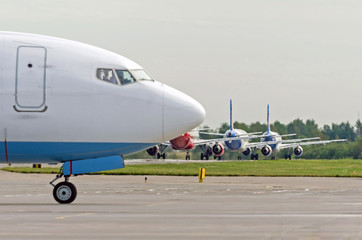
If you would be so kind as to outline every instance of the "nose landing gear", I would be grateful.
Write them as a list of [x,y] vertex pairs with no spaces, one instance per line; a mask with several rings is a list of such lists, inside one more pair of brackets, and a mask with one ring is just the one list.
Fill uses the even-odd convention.
[[55,185],[52,184],[56,181],[56,180],[62,177],[64,175],[61,173],[59,174],[58,174],[54,180],[49,183],[53,186],[54,186],[53,192],[53,196],[56,201],[61,204],[67,204],[71,203],[76,199],[77,195],[77,190],[74,184],[70,183],[69,180],[69,176],[64,176],[66,180]]

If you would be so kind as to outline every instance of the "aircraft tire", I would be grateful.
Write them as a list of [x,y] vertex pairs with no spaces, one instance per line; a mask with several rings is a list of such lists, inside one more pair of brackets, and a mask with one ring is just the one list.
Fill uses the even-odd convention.
[[204,154],[202,152],[200,158],[202,161],[204,158]]
[[162,153],[162,158],[165,159],[166,159],[166,157],[165,153]]
[[53,196],[56,201],[61,204],[68,204],[74,201],[77,195],[77,191],[75,186],[71,183],[69,182],[60,182],[54,187],[53,192]]

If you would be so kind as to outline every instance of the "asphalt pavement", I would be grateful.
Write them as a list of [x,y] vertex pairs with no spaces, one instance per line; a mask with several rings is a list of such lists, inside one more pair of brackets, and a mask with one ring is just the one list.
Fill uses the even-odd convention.
[[102,175],[92,176],[87,175],[70,178],[78,190],[78,196],[74,203],[67,205],[60,205],[52,198],[52,186],[48,184],[55,175],[20,174],[0,171],[0,239],[362,239],[362,178],[311,178],[277,177],[206,177],[204,183],[199,183],[197,177],[147,176],[147,183],[144,176],[106,176]]

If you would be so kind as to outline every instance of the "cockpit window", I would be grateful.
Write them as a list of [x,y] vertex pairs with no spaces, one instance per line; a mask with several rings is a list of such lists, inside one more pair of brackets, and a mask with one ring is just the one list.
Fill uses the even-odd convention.
[[118,84],[118,82],[113,71],[113,69],[97,69],[97,78],[101,80],[115,84]]
[[123,85],[135,82],[135,79],[134,78],[129,71],[125,70],[115,70],[117,74],[117,76],[121,84],[122,85]]
[[131,72],[137,80],[141,81],[144,80],[148,80],[153,81],[153,80],[145,71],[140,69],[141,70],[131,70]]

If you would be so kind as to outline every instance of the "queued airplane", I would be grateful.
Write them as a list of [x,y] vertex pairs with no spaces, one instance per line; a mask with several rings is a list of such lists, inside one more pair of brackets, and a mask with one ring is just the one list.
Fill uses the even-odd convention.
[[171,147],[173,150],[180,151],[186,151],[186,160],[190,160],[190,151],[195,149],[197,147],[201,148],[202,152],[200,157],[202,161],[204,159],[208,160],[209,158],[212,154],[212,150],[210,145],[210,141],[201,140],[197,139],[197,136],[195,136],[194,132],[199,130],[194,130],[196,131],[191,131],[183,134],[173,139],[147,149],[147,153],[151,156],[156,156],[158,160],[159,159],[161,158],[165,159],[166,157],[165,151],[167,147]]
[[[261,132],[257,132],[249,133],[241,129],[236,129],[233,127],[232,112],[232,101],[230,98],[230,129],[225,132],[224,134],[220,133],[209,133],[203,132],[203,134],[213,135],[217,136],[221,136],[223,138],[213,139],[214,143],[212,147],[212,151],[215,157],[220,159],[223,154],[225,150],[233,152],[239,152],[238,159],[239,161],[242,157],[242,155],[249,156],[251,152],[251,149],[249,141],[253,139],[262,137]],[[272,136],[272,134],[268,134],[267,136]]]
[[[53,196],[58,203],[72,203],[78,194],[75,186],[69,182],[70,176],[124,167],[123,156],[134,152],[141,151],[157,144],[176,137],[200,125],[205,117],[205,110],[197,101],[181,92],[155,80],[147,74],[141,66],[124,57],[106,50],[78,42],[41,35],[9,32],[0,32],[0,85],[1,106],[0,137],[0,162],[9,164],[24,163],[48,163],[53,164],[62,163],[62,171],[51,183],[54,187]],[[54,186],[54,182],[63,177],[64,181]]]
[[[221,139],[196,139],[199,137],[193,133],[201,131],[199,129],[195,129],[195,130],[185,133],[173,139],[147,149],[147,153],[151,156],[156,156],[158,160],[161,158],[165,159],[166,157],[165,151],[167,147],[171,147],[173,150],[180,151],[186,151],[186,160],[190,160],[190,151],[191,151],[198,147],[202,150],[200,157],[201,160],[209,160],[209,157],[218,153],[214,153],[217,151],[214,151],[217,146],[216,143]],[[216,155],[217,158],[222,155],[224,151],[224,147],[220,150],[216,148],[220,155]],[[222,140],[233,140],[237,137],[230,137],[229,138],[225,138]]]
[[283,140],[282,137],[291,136],[296,135],[294,134],[279,135],[278,133],[270,131],[269,110],[269,103],[267,106],[267,131],[262,135],[261,142],[257,143],[252,143],[251,146],[253,148],[253,152],[251,155],[251,159],[258,160],[258,154],[256,153],[257,149],[260,149],[261,153],[265,158],[270,156],[273,161],[275,158],[275,153],[283,149],[288,149],[288,152],[284,155],[285,159],[291,159],[290,149],[293,149],[293,154],[297,157],[301,157],[303,153],[303,149],[302,146],[322,144],[326,144],[336,142],[344,142],[348,139],[325,140],[321,141],[312,141],[315,140],[319,140],[319,137],[308,138]]

